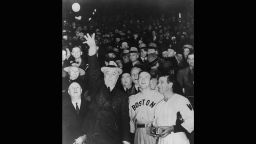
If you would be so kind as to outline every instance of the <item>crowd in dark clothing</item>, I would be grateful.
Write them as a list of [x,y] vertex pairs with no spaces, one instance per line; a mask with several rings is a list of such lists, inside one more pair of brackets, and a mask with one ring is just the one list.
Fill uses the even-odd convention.
[[[81,85],[82,93],[82,105],[87,109],[91,110],[80,115],[72,120],[71,118],[65,121],[79,121],[74,127],[84,127],[78,132],[74,132],[72,136],[66,136],[76,138],[82,135],[82,133],[88,133],[93,135],[102,131],[103,127],[93,127],[99,122],[99,125],[105,125],[109,124],[104,131],[111,133],[128,129],[129,125],[128,109],[127,100],[130,95],[138,93],[134,82],[132,82],[132,88],[126,91],[121,81],[121,75],[128,72],[132,78],[132,71],[135,66],[143,71],[147,71],[151,74],[152,78],[158,78],[161,74],[166,73],[170,75],[174,75],[177,79],[173,88],[175,93],[181,94],[189,99],[194,107],[194,63],[192,67],[188,61],[188,56],[194,53],[194,45],[193,16],[189,13],[181,13],[182,17],[179,17],[179,12],[164,12],[160,13],[156,12],[151,15],[146,12],[138,13],[119,9],[119,13],[108,13],[102,10],[95,11],[89,22],[88,17],[82,15],[82,20],[78,20],[73,17],[70,17],[63,20],[62,60],[62,92],[64,120],[71,112],[71,107],[68,89],[72,82],[77,82]],[[120,76],[114,89],[110,93],[104,83],[103,77],[100,68],[108,65],[110,61],[114,61],[123,72]],[[95,33],[96,45],[99,47],[97,56],[92,57],[88,56],[88,45],[84,43],[85,39],[84,36],[88,33],[90,34]],[[101,93],[112,95],[111,100],[113,109],[109,110],[109,105],[102,107],[98,107],[94,104],[88,105],[93,102],[93,95],[100,96]],[[110,135],[94,139],[91,135],[91,141],[96,141],[100,144],[100,139],[112,139],[112,143],[118,143],[122,137],[126,137],[127,141],[133,141],[127,136],[127,132],[115,134],[121,136],[116,139]],[[117,120],[107,119],[108,115],[120,115]],[[116,120],[119,125],[124,125],[121,127],[117,125],[116,130],[111,128],[111,124],[115,122]],[[96,117],[99,118],[99,121],[92,120]],[[72,66],[78,68],[69,68]],[[96,101],[97,104],[102,101]],[[102,123],[105,119],[106,123]]]

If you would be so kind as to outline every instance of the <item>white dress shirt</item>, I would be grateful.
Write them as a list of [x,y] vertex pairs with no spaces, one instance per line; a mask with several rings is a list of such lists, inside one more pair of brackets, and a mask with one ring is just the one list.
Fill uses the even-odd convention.
[[72,103],[73,105],[76,110],[76,102],[80,111],[81,103],[81,99],[78,100],[74,101],[72,101]]

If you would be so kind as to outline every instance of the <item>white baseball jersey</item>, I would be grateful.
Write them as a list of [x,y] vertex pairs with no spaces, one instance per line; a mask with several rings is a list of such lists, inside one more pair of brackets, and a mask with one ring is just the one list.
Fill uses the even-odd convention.
[[[176,124],[177,114],[179,111],[184,121],[181,125],[190,133],[194,130],[194,111],[188,99],[183,96],[176,94],[175,94],[167,101],[161,100],[163,101],[159,102],[155,109],[155,116],[154,125],[157,126],[171,126]],[[160,138],[158,144],[189,144],[189,140],[187,138],[184,132],[173,133],[172,131],[172,133],[168,135],[164,138]]]
[[137,123],[142,124],[146,124],[154,121],[154,113],[157,103],[163,99],[163,94],[162,96],[159,92],[151,90],[152,91],[150,91],[143,93],[141,92],[136,94],[129,97],[129,106],[130,124],[131,128],[130,126],[131,133],[134,133],[135,131],[135,124]]

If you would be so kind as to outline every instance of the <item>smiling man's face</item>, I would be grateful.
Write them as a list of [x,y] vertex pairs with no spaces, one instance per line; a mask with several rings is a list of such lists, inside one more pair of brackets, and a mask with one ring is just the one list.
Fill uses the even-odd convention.
[[141,72],[139,76],[139,85],[141,89],[145,89],[149,87],[150,83],[150,79],[151,77],[149,73],[147,72]]
[[74,82],[71,84],[70,85],[68,89],[68,92],[71,97],[71,98],[75,98],[76,99],[81,97],[82,90],[80,85],[78,83]]

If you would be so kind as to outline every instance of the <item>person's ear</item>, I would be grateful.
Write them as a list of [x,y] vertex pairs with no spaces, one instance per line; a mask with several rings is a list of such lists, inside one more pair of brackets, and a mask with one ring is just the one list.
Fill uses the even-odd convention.
[[170,88],[173,88],[173,83],[171,82],[168,84]]

